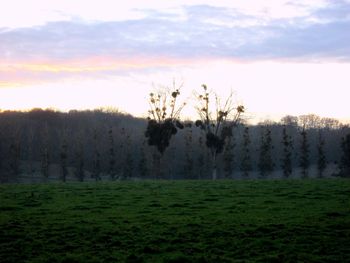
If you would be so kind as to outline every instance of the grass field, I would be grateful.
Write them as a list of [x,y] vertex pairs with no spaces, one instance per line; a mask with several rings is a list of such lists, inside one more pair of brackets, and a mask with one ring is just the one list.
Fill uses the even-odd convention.
[[96,183],[80,183],[37,185],[0,185],[0,262],[175,262],[350,262],[350,180],[340,179],[331,179],[317,180],[306,180],[185,181],[155,181]]

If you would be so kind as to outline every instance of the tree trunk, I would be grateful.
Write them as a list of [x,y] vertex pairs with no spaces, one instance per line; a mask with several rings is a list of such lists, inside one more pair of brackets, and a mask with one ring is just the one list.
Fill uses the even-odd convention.
[[161,157],[162,157],[160,153],[156,150],[154,150],[153,157],[153,171],[155,179],[159,179],[158,180],[162,178],[161,163]]
[[213,158],[213,165],[212,176],[212,180],[216,180],[217,178],[217,162],[216,153],[214,153]]
[[216,180],[217,178],[217,169],[216,164],[213,168],[212,175],[212,180]]

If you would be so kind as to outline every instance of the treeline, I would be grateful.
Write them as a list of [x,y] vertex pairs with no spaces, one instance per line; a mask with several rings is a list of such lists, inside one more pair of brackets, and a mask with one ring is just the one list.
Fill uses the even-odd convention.
[[[184,122],[185,129],[179,130],[160,159],[156,148],[148,145],[145,135],[147,120],[133,117],[115,110],[72,111],[65,113],[52,110],[34,109],[28,112],[8,111],[0,112],[0,182],[24,182],[65,180],[115,180],[137,178],[153,178],[174,179],[210,179],[212,164],[204,133],[190,121]],[[350,127],[330,118],[321,118],[315,115],[287,116],[277,123],[268,121],[253,126],[240,124],[233,129],[233,135],[226,138],[224,149],[218,160],[218,178],[260,178],[283,177],[322,177],[336,175],[343,171],[343,175],[348,175],[345,168],[348,156],[346,152],[350,146]]]

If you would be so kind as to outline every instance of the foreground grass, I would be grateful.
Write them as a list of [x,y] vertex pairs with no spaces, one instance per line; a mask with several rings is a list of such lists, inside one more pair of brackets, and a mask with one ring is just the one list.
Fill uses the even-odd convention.
[[350,180],[290,180],[268,181],[161,181],[98,183],[53,184],[47,185],[0,185],[0,262],[350,262]]

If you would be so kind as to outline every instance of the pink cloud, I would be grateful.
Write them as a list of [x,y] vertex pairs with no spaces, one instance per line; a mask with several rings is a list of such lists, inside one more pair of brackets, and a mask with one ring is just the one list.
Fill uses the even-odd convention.
[[21,86],[31,84],[36,84],[59,81],[64,79],[81,78],[87,79],[92,78],[100,78],[113,76],[134,72],[140,72],[152,69],[167,69],[175,67],[184,67],[203,62],[204,59],[195,60],[179,58],[156,57],[150,58],[145,57],[131,58],[127,59],[123,58],[118,59],[110,57],[93,56],[88,58],[78,59],[54,60],[36,59],[24,61],[17,60],[13,61],[0,62],[0,87]]

